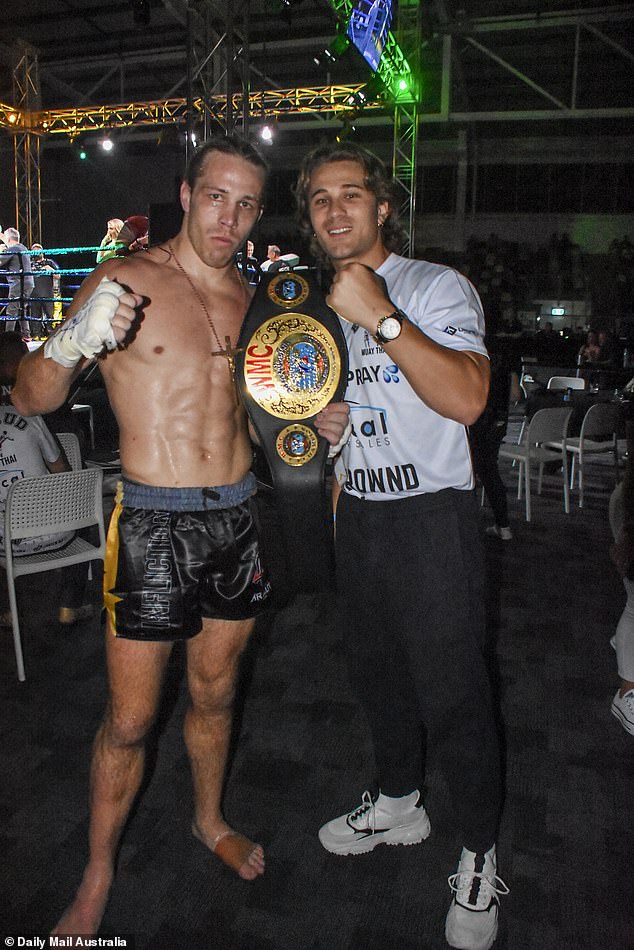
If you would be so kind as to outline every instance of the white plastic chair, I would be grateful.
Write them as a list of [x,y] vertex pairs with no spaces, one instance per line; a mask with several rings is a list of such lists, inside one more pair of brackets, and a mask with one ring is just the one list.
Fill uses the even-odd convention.
[[57,433],[57,438],[64,452],[72,470],[82,470],[82,465],[81,450],[78,437],[74,433],[66,432]]
[[570,389],[579,390],[585,390],[585,381],[582,377],[559,376],[551,376],[547,383],[547,390],[558,391]]
[[70,410],[75,413],[83,413],[87,414],[88,420],[90,445],[91,451],[95,449],[94,411],[92,406],[88,404],[73,404]]
[[[583,378],[564,376],[551,376],[547,382],[546,389],[555,392],[571,389],[580,391],[585,390],[585,381]],[[518,444],[522,442],[527,423],[525,418],[522,423],[518,440]]]
[[539,410],[535,413],[527,427],[524,439],[521,444],[502,443],[499,452],[500,457],[507,458],[519,464],[518,477],[518,499],[522,498],[522,481],[524,482],[526,513],[526,521],[531,522],[531,496],[530,491],[531,463],[539,464],[538,477],[538,494],[541,494],[544,466],[547,462],[561,461],[563,476],[564,510],[569,514],[569,495],[567,455],[563,448],[550,448],[548,445],[565,439],[572,412],[572,408],[547,408]]
[[[102,473],[100,469],[89,469],[26,478],[15,482],[10,486],[6,501],[5,520],[5,550],[0,562],[6,569],[18,678],[21,682],[25,680],[25,674],[15,588],[15,578],[22,575],[52,570],[70,565],[104,558],[105,548],[102,497]],[[96,545],[77,535],[62,548],[30,555],[13,556],[12,541],[83,529],[97,525],[100,542]]]
[[[618,412],[617,407],[608,403],[596,403],[588,409],[583,419],[579,437],[566,437],[563,444],[567,453],[571,454],[572,458],[570,472],[570,488],[574,489],[576,462],[578,457],[579,489],[579,508],[583,507],[584,478],[585,462],[588,455],[597,455],[612,453],[613,457],[615,474],[615,484],[618,479],[618,453],[617,432]],[[560,448],[562,443],[550,443],[555,447]]]

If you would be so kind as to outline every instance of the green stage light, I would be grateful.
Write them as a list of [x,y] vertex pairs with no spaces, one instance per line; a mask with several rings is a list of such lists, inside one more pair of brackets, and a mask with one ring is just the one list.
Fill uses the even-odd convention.
[[87,159],[87,155],[86,150],[82,148],[79,152],[79,157],[82,161]]

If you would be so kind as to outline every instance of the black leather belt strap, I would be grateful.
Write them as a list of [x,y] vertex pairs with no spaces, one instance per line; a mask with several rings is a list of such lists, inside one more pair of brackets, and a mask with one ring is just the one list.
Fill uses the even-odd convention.
[[338,318],[326,304],[314,275],[308,271],[290,271],[263,275],[242,327],[236,357],[236,381],[251,421],[257,432],[272,475],[291,584],[295,591],[312,591],[326,588],[332,584],[332,519],[330,503],[325,494],[325,468],[329,445],[316,431],[313,419],[331,401],[341,401],[347,382],[347,349]]

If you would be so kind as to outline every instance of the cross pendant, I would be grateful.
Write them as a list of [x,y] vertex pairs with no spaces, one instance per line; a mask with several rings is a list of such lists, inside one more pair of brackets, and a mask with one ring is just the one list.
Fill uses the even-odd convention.
[[226,335],[225,338],[225,349],[221,349],[217,351],[212,351],[211,356],[221,356],[227,359],[232,379],[235,383],[235,357],[241,348],[233,348],[230,336]]

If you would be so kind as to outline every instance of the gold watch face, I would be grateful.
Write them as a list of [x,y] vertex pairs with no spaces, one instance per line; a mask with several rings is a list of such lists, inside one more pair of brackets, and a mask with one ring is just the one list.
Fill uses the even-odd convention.
[[296,420],[308,418],[322,410],[332,399],[338,386],[341,369],[339,353],[333,337],[323,325],[307,315],[296,313],[285,313],[274,317],[260,325],[247,344],[244,362],[245,387],[256,403],[268,413],[281,419]]
[[393,316],[387,316],[381,320],[377,329],[378,336],[387,342],[394,340],[400,335],[402,327],[401,321],[397,318]]

